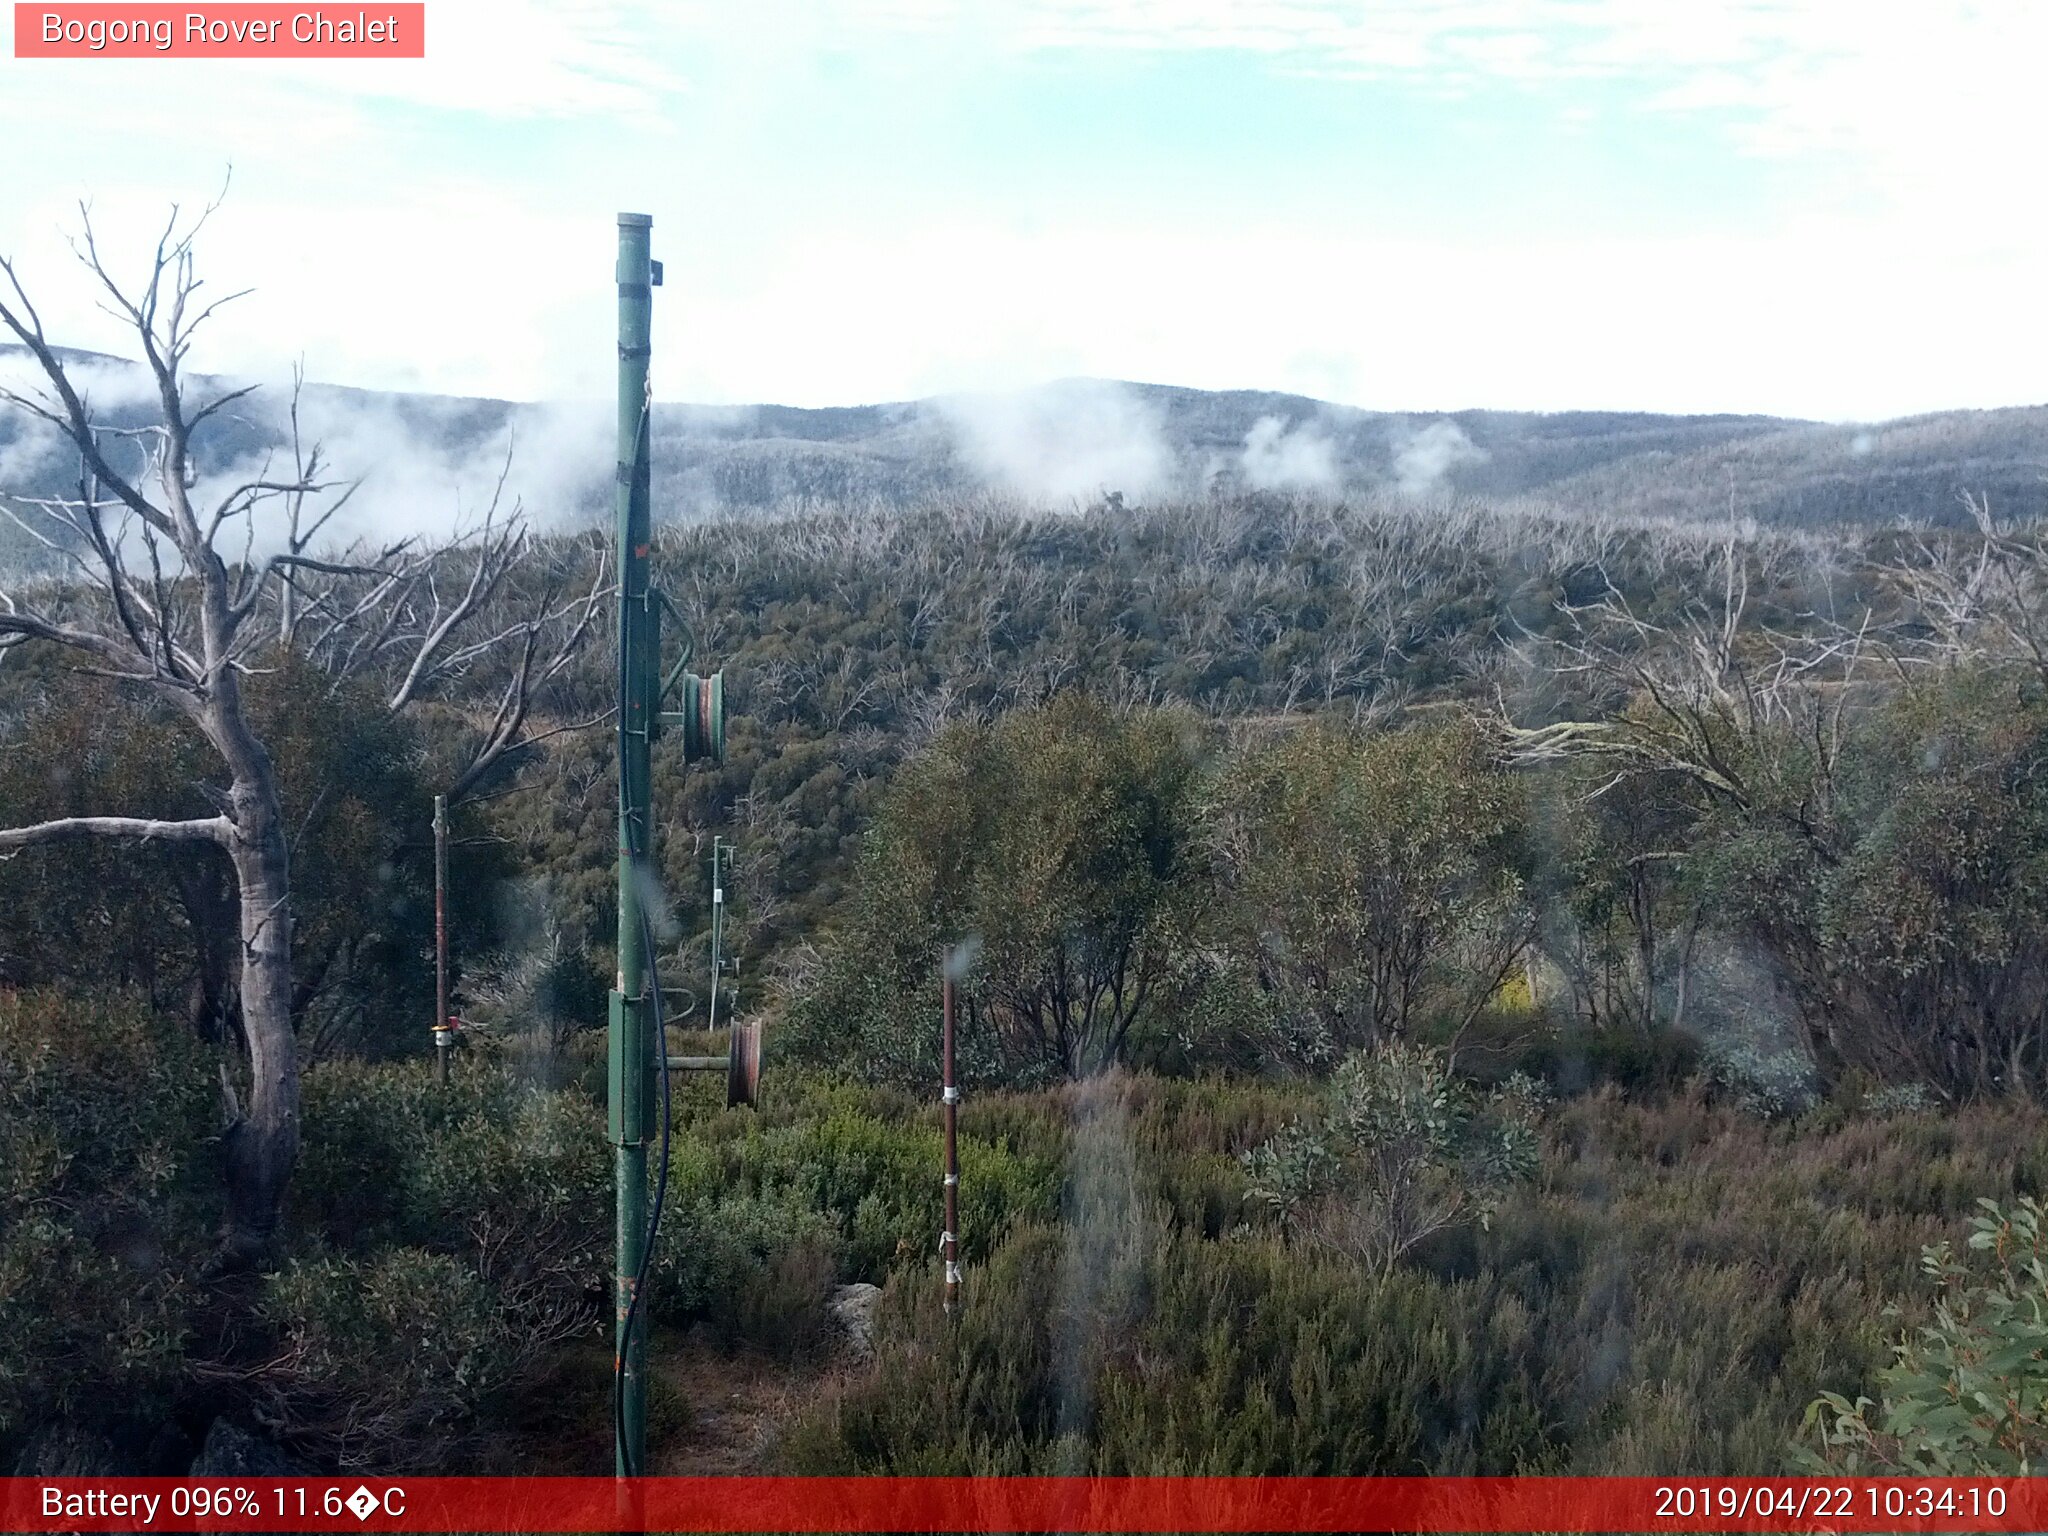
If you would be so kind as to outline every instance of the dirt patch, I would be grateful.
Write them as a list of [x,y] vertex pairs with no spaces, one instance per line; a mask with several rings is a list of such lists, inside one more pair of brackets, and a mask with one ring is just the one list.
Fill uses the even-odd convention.
[[[791,1358],[727,1345],[701,1326],[685,1331],[657,1330],[649,1344],[648,1469],[652,1475],[716,1475],[776,1472],[775,1452],[783,1432],[801,1413],[863,1370],[841,1342],[829,1352]],[[476,1473],[605,1476],[612,1471],[613,1358],[607,1341],[591,1337],[571,1343],[557,1354],[541,1377],[522,1391],[468,1470]]]
[[782,1433],[801,1412],[835,1390],[855,1368],[839,1351],[829,1358],[783,1358],[752,1350],[729,1350],[699,1328],[684,1334],[659,1335],[653,1342],[649,1435],[650,1472],[668,1476],[768,1473],[775,1471],[774,1455]]

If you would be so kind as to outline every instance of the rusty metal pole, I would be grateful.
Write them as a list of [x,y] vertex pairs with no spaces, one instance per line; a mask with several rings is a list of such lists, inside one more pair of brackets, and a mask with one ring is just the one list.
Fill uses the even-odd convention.
[[957,1310],[960,1275],[958,1260],[958,1198],[959,1180],[957,1144],[957,1119],[960,1096],[955,1077],[955,982],[949,967],[942,983],[942,1052],[944,1140],[944,1194],[945,1222],[941,1246],[945,1274],[944,1289],[944,1311],[951,1318]]
[[433,1035],[436,1054],[436,1079],[439,1084],[447,1083],[452,1028],[450,1020],[448,980],[447,905],[447,825],[445,796],[435,795],[433,816],[434,848],[436,975],[436,1011]]

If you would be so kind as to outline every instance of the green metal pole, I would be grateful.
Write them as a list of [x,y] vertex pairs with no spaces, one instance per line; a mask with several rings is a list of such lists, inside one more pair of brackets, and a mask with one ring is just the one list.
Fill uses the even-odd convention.
[[622,212],[618,217],[618,451],[617,526],[619,705],[618,973],[609,1015],[609,1129],[616,1160],[615,1343],[620,1380],[616,1406],[615,1471],[620,1475],[645,1472],[645,1303],[634,1309],[636,1279],[641,1269],[647,1222],[647,1135],[652,1120],[653,1052],[648,1010],[649,962],[642,943],[643,904],[652,851],[650,744],[659,679],[653,637],[654,614],[649,600],[650,438],[648,374],[653,266],[650,260],[650,216]]

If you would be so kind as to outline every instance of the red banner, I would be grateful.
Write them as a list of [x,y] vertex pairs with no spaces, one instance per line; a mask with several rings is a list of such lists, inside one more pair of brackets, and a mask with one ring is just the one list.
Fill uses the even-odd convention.
[[151,58],[202,57],[271,58],[423,58],[425,54],[425,5],[419,1],[372,0],[372,4],[319,6],[264,3],[205,3],[186,5],[151,3],[34,3],[18,0],[14,7],[14,52],[16,57]]
[[313,1478],[142,1479],[0,1478],[0,1532],[600,1532],[1495,1532],[2021,1532],[2048,1529],[2048,1484],[2031,1479],[1575,1478],[649,1478]]

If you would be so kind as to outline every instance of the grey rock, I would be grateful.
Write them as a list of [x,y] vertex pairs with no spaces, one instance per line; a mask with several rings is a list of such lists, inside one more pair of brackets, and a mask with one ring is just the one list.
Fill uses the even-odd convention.
[[828,1302],[828,1311],[845,1331],[848,1343],[854,1355],[862,1361],[872,1359],[874,1352],[873,1332],[875,1315],[882,1293],[879,1287],[868,1283],[855,1283],[835,1288]]

